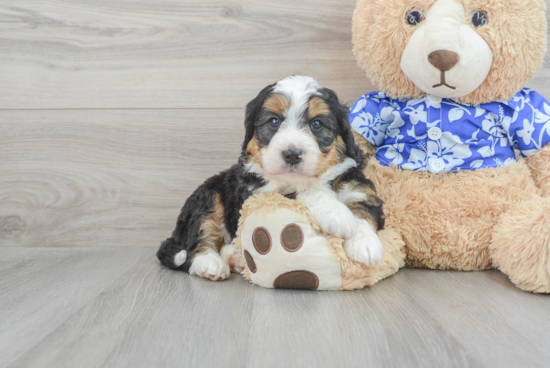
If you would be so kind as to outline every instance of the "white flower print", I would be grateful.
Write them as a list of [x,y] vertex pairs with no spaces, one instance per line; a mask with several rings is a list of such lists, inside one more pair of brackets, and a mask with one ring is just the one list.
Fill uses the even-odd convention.
[[352,107],[351,113],[354,114],[359,112],[365,108],[367,104],[367,99],[364,97],[363,97],[357,101],[354,107]]
[[451,170],[463,165],[465,161],[464,159],[471,157],[472,153],[468,145],[465,145],[460,139],[460,137],[449,132],[443,132],[442,138],[438,141],[428,141],[428,151],[432,158],[442,158],[445,163],[445,170]]
[[506,132],[501,123],[498,116],[494,113],[490,113],[485,116],[485,118],[482,123],[482,127],[485,132],[491,135],[490,139],[494,141],[494,138],[498,139],[502,147],[508,146],[508,140]]
[[486,110],[479,107],[476,107],[475,117],[477,118],[483,115],[486,111]]
[[369,99],[371,99],[377,103],[381,103],[379,102],[387,97],[386,96],[384,93],[380,92],[379,92],[375,95],[371,95],[370,94]]
[[497,167],[503,167],[511,165],[517,162],[515,158],[507,158],[503,163],[499,158],[495,159],[495,164],[496,162]]
[[375,145],[380,145],[384,142],[386,125],[379,124],[380,121],[378,115],[376,118],[372,116],[372,114],[362,111],[357,117],[355,117],[351,124],[353,128],[359,132],[368,140],[375,143]]
[[495,146],[491,144],[491,145],[480,147],[477,151],[483,158],[487,158],[491,157],[495,155]]
[[[509,130],[510,132],[510,127],[513,122],[512,117],[506,116],[504,116],[501,121],[501,125],[503,130],[504,130],[505,134],[508,134]],[[517,115],[516,118],[517,120]]]
[[[394,110],[391,108],[386,108],[382,110],[382,119],[390,124],[387,129],[386,135],[391,138],[395,138],[402,139],[404,135],[400,135],[401,129],[405,124],[405,122],[402,118],[399,112]],[[385,109],[392,109],[390,111]]]
[[483,166],[484,162],[484,160],[475,160],[477,161],[473,161],[470,165],[470,168],[475,169],[481,168]]
[[482,123],[483,130],[488,133],[496,137],[504,137],[506,133],[503,128],[501,124],[497,115],[493,113],[490,113],[485,116],[485,118]]
[[427,121],[427,112],[424,105],[421,105],[416,108],[408,107],[404,110],[405,114],[409,115],[410,120],[413,125],[417,125],[419,122],[426,123]]
[[519,137],[523,138],[524,143],[525,145],[529,145],[530,144],[532,139],[532,135],[535,131],[534,122],[532,124],[529,120],[525,119],[524,119],[523,123],[523,127],[524,129],[518,131],[517,134]]
[[458,108],[455,108],[450,110],[449,115],[448,117],[450,122],[453,122],[462,119],[464,112],[463,110]]
[[[526,96],[529,94],[525,94],[525,95],[520,93],[513,98],[512,101],[517,103],[518,105],[516,109],[518,110],[522,110],[525,108],[525,104],[527,104],[530,102],[530,98]],[[524,91],[525,93],[525,88]]]
[[540,124],[544,124],[550,121],[550,106],[546,104],[544,104],[544,107],[545,111],[548,115],[545,114],[540,111],[541,110],[536,109],[534,110],[535,112],[535,123]]
[[469,144],[477,145],[479,140],[477,136],[481,130],[482,129],[478,129],[477,131],[473,133],[470,139],[466,140],[466,143]]
[[403,158],[402,153],[404,149],[405,145],[397,143],[388,147],[385,153],[385,157],[391,160],[393,164],[398,165],[399,165],[403,162]]
[[411,153],[409,157],[408,162],[402,165],[402,168],[408,170],[418,170],[425,171],[427,164],[427,154],[425,150],[421,150],[413,148],[410,153]]
[[[407,129],[407,135],[417,140],[421,140],[426,138],[427,134],[420,136],[416,136],[416,126],[419,122],[426,123],[428,119],[427,110],[425,110],[425,106],[423,104],[415,108],[409,106],[404,109],[404,113],[408,115],[410,122],[412,125],[411,129]],[[423,101],[422,99],[418,101]]]

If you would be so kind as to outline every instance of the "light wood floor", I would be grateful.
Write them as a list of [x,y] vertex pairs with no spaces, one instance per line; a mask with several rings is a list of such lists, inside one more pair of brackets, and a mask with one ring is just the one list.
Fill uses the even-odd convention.
[[150,247],[94,247],[90,248],[0,248],[0,367],[7,367],[313,367],[549,367],[550,358],[550,297],[522,292],[517,289],[499,271],[469,273],[405,270],[369,289],[351,292],[315,292],[268,290],[253,286],[236,274],[225,282],[212,282],[160,267]]
[[[237,161],[243,134],[244,106],[261,88],[285,76],[299,73],[317,77],[320,83],[337,91],[343,101],[350,103],[374,89],[354,60],[351,50],[351,17],[356,0],[70,0],[0,0],[0,367],[368,367],[550,367],[550,297],[520,292],[500,272],[464,273],[405,270],[369,289],[353,292],[306,292],[265,290],[251,285],[235,274],[227,282],[213,283],[161,268],[154,257],[157,245],[170,234],[183,201],[205,179]],[[529,86],[550,98],[550,55],[546,64]]]

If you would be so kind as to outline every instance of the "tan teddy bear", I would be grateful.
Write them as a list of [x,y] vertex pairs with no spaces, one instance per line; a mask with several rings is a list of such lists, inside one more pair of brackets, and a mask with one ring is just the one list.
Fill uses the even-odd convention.
[[[550,294],[550,103],[535,91],[523,88],[542,65],[546,49],[547,27],[545,2],[539,0],[359,0],[354,14],[353,35],[354,52],[360,65],[381,91],[364,95],[352,106],[349,119],[358,143],[369,159],[365,169],[365,175],[375,183],[379,196],[385,201],[386,229],[379,234],[385,249],[384,263],[371,268],[351,262],[341,250],[341,241],[322,233],[306,209],[299,203],[274,194],[254,197],[244,206],[238,241],[249,266],[244,275],[261,286],[321,289],[351,289],[370,285],[395,272],[402,266],[471,271],[495,268],[501,270],[522,290]],[[258,252],[258,234],[266,240],[269,235],[270,253]],[[301,251],[289,252],[285,244],[286,238],[299,243]],[[293,224],[293,236],[285,238],[284,228]],[[267,233],[254,232],[262,226]]]

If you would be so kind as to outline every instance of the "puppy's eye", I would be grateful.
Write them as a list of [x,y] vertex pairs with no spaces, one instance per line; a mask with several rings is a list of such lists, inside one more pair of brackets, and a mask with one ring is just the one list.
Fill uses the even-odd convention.
[[270,127],[274,128],[278,128],[280,125],[280,120],[277,118],[273,118],[269,120],[269,123]]
[[474,27],[479,28],[487,25],[488,23],[488,18],[486,13],[482,11],[475,11],[472,18],[472,23]]
[[414,9],[407,15],[407,23],[412,26],[416,26],[424,21],[424,16],[420,10]]
[[323,125],[322,124],[319,120],[316,120],[311,123],[311,129],[316,130],[321,129]]

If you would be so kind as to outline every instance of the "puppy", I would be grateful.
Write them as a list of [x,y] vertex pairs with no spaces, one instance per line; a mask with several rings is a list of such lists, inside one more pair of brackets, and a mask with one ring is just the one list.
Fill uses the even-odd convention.
[[324,232],[343,238],[345,250],[351,259],[369,265],[382,262],[383,249],[376,231],[383,229],[385,221],[381,201],[377,196],[373,183],[363,175],[364,155],[355,143],[348,119],[348,109],[341,104],[333,91],[319,86],[314,79],[302,76],[292,76],[266,87],[247,105],[245,121],[246,133],[239,162],[228,170],[209,179],[188,198],[177,220],[177,224],[172,236],[161,244],[157,256],[163,265],[213,280],[229,279],[230,271],[242,272],[242,260],[234,244],[241,207],[248,197],[261,192],[276,192],[301,201],[308,207]]

